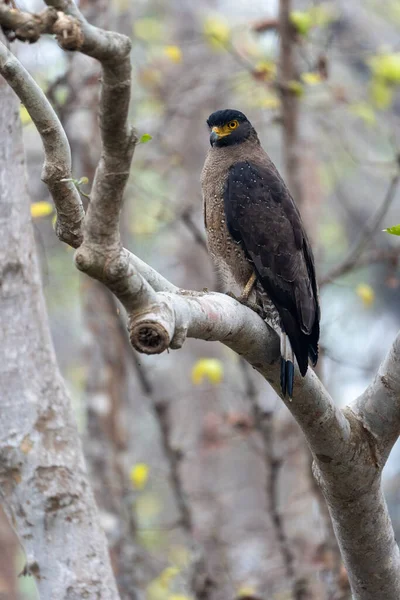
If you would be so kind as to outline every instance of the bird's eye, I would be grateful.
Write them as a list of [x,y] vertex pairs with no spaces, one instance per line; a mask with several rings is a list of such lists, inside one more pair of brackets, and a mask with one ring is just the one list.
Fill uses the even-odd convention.
[[233,130],[237,128],[239,124],[237,120],[235,120],[228,123],[228,125],[229,129]]

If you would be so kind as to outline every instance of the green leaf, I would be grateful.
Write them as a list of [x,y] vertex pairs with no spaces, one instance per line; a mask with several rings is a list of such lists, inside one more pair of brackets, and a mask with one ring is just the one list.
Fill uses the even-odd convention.
[[152,136],[150,134],[146,133],[147,134],[143,134],[140,138],[139,143],[141,143],[143,144],[148,142],[152,140]]
[[393,235],[400,236],[400,224],[384,229],[383,231]]
[[311,28],[313,24],[313,20],[309,12],[299,11],[292,11],[290,14],[290,21],[300,35],[306,36]]

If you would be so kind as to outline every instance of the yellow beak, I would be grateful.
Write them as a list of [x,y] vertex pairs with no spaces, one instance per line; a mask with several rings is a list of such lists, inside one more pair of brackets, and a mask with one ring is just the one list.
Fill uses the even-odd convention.
[[216,134],[219,137],[224,137],[228,135],[230,135],[231,131],[227,126],[219,127],[215,126],[212,128],[212,132]]

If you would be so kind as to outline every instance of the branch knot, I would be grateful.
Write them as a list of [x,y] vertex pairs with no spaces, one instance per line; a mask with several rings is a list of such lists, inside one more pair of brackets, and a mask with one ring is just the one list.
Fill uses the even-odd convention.
[[53,30],[59,44],[64,50],[79,50],[82,46],[84,42],[84,36],[79,21],[73,17],[66,15],[62,12],[58,12],[58,18],[54,26]]

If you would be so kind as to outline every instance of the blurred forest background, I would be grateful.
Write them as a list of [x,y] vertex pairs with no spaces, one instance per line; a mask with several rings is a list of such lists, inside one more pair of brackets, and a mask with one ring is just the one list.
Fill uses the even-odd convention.
[[[81,9],[92,24],[127,34],[132,40],[133,81],[131,119],[143,140],[136,150],[122,221],[124,244],[178,286],[190,289],[219,289],[206,249],[199,178],[208,144],[207,116],[216,109],[228,107],[245,111],[298,202],[313,243],[321,286],[322,328],[319,374],[333,397],[342,405],[357,396],[367,386],[400,326],[399,239],[381,230],[400,222],[397,182],[400,147],[400,1],[392,0],[285,1],[294,29],[286,67],[277,29],[278,0],[134,0],[80,0]],[[311,473],[311,459],[298,426],[278,398],[256,373],[224,346],[189,339],[182,350],[151,357],[136,355],[129,345],[122,315],[113,298],[100,284],[81,275],[73,266],[71,249],[59,242],[53,230],[53,211],[47,188],[39,181],[43,157],[40,138],[22,106],[28,177],[37,246],[57,357],[73,399],[87,460],[122,599],[160,600],[294,599],[345,600],[351,598],[327,512]],[[61,52],[55,41],[47,37],[32,45],[15,42],[11,47],[48,95],[66,130],[72,149],[74,175],[83,193],[89,194],[100,146],[97,122],[99,65],[84,55]],[[400,534],[400,482],[397,446],[386,468],[386,493],[395,528]],[[19,599],[32,600],[37,595],[29,578],[19,577]],[[39,12],[43,6],[39,1],[18,0],[18,7]],[[18,553],[19,571],[24,565],[22,553]]]

